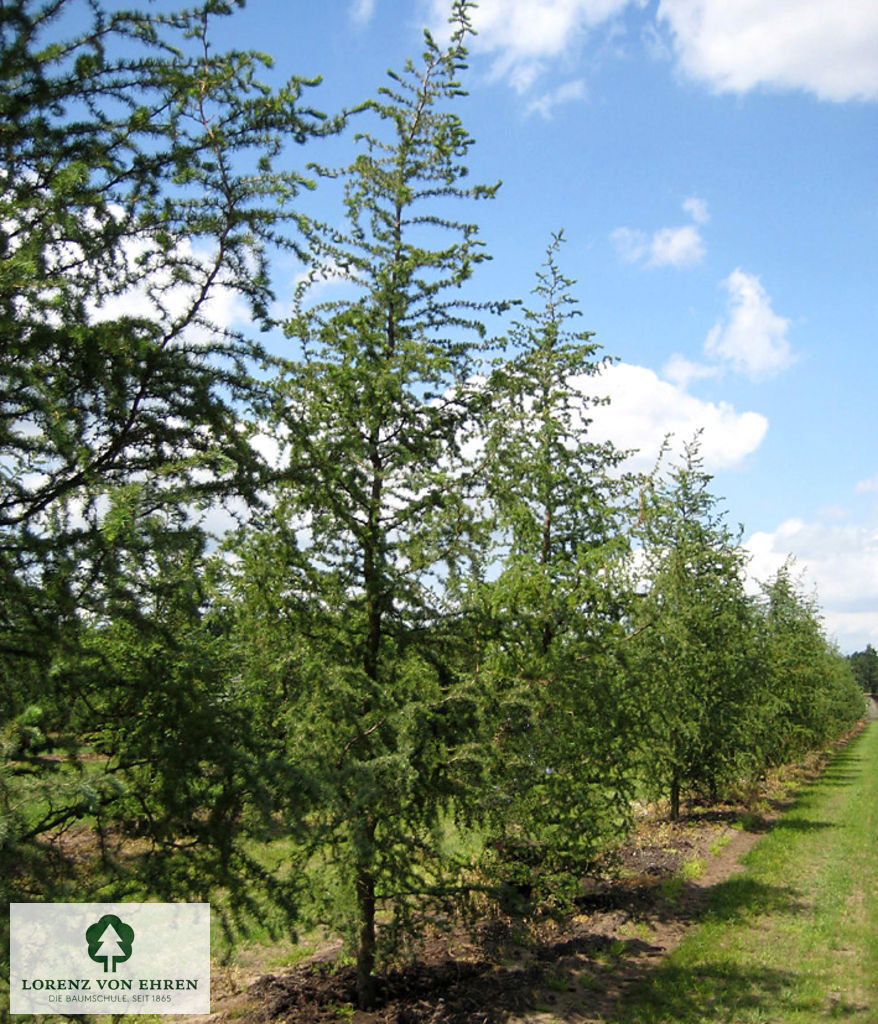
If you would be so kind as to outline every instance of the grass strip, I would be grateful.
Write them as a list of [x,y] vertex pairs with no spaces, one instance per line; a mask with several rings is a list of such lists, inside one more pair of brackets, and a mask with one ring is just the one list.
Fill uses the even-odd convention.
[[873,722],[832,760],[820,779],[803,790],[793,806],[744,858],[745,871],[714,887],[706,916],[665,963],[632,992],[614,1021],[630,1024],[803,1024],[839,1020],[854,1024],[878,1023],[878,757],[878,722]]

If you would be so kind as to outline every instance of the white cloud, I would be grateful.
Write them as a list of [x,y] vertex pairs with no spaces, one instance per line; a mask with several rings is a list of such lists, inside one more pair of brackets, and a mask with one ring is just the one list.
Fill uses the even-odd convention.
[[864,480],[858,482],[855,487],[856,493],[874,493],[878,492],[878,475],[871,478]]
[[707,202],[701,198],[695,197],[688,197],[682,204],[685,212],[689,214],[693,221],[697,224],[702,225],[710,221],[710,216]]
[[702,348],[710,364],[692,362],[679,354],[673,354],[663,369],[664,376],[685,388],[693,380],[720,376],[725,366],[758,381],[774,375],[792,365],[794,357],[787,337],[790,321],[777,315],[773,310],[770,298],[756,275],[749,274],[738,268],[721,283],[729,294],[725,316],[718,320],[708,333]]
[[659,229],[651,236],[641,230],[622,227],[614,230],[610,236],[620,258],[625,262],[642,264],[649,267],[660,267],[667,266],[679,268],[697,265],[703,258],[705,253],[703,241],[696,226],[685,225],[680,227]]
[[140,270],[138,280],[126,289],[108,297],[99,305],[92,304],[88,309],[91,320],[98,322],[127,317],[144,318],[167,324],[185,320],[194,307],[198,309],[198,320],[187,328],[185,338],[191,343],[205,343],[214,339],[214,331],[204,321],[220,330],[244,326],[252,322],[252,316],[246,300],[228,284],[228,274],[222,271],[208,288],[206,296],[202,296],[202,289],[215,268],[216,253],[211,247],[184,239],[177,243],[171,253],[172,261],[186,266],[192,280],[184,284],[160,256],[151,238],[130,239],[118,252],[118,258],[131,268],[148,257],[157,257],[154,271]]
[[[588,32],[622,13],[630,0],[481,0],[471,14],[473,26],[478,34],[468,43],[473,51],[483,53],[492,58],[491,75],[498,80],[504,80],[520,93],[527,92],[546,68],[548,62],[556,63],[561,58],[569,54]],[[448,0],[431,0],[431,21],[438,27],[444,25],[448,15]]]
[[683,202],[683,210],[692,217],[693,223],[681,226],[660,228],[651,235],[641,230],[624,227],[616,228],[610,236],[620,258],[629,263],[639,263],[651,267],[667,266],[679,268],[697,265],[705,256],[705,246],[698,227],[710,220],[706,201],[691,196]]
[[657,18],[670,32],[671,44],[684,73],[709,84],[717,91],[742,93],[760,85],[810,91],[823,100],[878,100],[878,7],[873,0],[742,0],[660,0]]
[[768,419],[756,412],[737,412],[730,404],[704,401],[688,394],[682,387],[662,379],[653,370],[632,364],[618,363],[607,367],[591,386],[591,391],[606,394],[610,399],[610,404],[593,409],[593,429],[598,438],[611,440],[621,449],[639,449],[639,454],[634,461],[639,468],[651,469],[667,435],[674,434],[672,446],[676,451],[702,429],[701,452],[708,470],[736,467],[760,445],[768,429]]
[[563,84],[554,90],[545,93],[528,103],[526,113],[538,113],[547,120],[551,118],[556,107],[562,104],[584,98],[586,92],[584,80],[578,79]]
[[709,356],[729,364],[736,370],[755,380],[772,376],[791,365],[793,357],[787,337],[790,321],[774,313],[770,299],[759,278],[738,268],[722,283],[730,295],[725,319],[718,321],[710,331],[704,343],[704,351]]
[[290,431],[283,423],[270,429],[267,424],[262,423],[259,430],[251,435],[249,439],[250,445],[272,469],[281,469],[290,457],[289,441]]
[[[642,27],[641,36],[650,51],[675,58],[682,72],[720,92],[743,93],[759,86],[806,90],[827,101],[878,100],[878,6],[874,0],[691,0],[660,0],[655,16]],[[492,75],[524,94],[550,65],[572,55],[588,33],[617,20],[630,7],[648,8],[646,0],[481,0],[471,17],[478,34],[469,45],[492,59]],[[441,35],[448,16],[449,0],[426,0],[437,35]],[[376,0],[351,0],[355,18],[368,21]]]
[[750,575],[762,581],[771,578],[791,554],[795,560],[795,568],[803,572],[805,590],[815,589],[828,633],[846,650],[860,649],[878,637],[878,522],[861,522],[830,520],[808,523],[799,518],[792,518],[781,523],[774,531],[757,531],[744,542],[751,555]]
[[650,244],[649,236],[642,230],[620,227],[612,232],[610,238],[620,258],[625,262],[636,263],[648,257]]
[[357,24],[364,25],[370,21],[374,15],[376,0],[352,0],[350,8],[350,18]]
[[686,225],[681,227],[660,229],[654,233],[650,249],[650,265],[680,267],[693,266],[700,262],[705,252],[703,242],[697,227],[693,225]]
[[320,290],[337,285],[348,285],[359,281],[356,267],[346,266],[336,260],[331,260],[297,272],[293,280],[293,289],[307,283],[309,290],[314,289]]
[[679,354],[673,354],[661,371],[665,378],[685,390],[690,382],[694,380],[716,377],[721,373],[719,367],[691,362]]

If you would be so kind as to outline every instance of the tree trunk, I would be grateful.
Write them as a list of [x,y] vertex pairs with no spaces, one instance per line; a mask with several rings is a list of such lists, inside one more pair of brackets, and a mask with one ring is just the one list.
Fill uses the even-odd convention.
[[360,1010],[368,1010],[373,1006],[375,999],[375,979],[374,975],[375,957],[375,883],[374,876],[369,868],[361,866],[358,872],[357,883],[357,896],[360,928],[357,955],[357,1003]]
[[719,798],[719,792],[718,781],[715,773],[710,773],[709,780],[709,798],[712,805],[717,805]]
[[670,789],[670,816],[672,821],[678,821],[680,810],[680,780],[678,771],[674,770],[671,780]]

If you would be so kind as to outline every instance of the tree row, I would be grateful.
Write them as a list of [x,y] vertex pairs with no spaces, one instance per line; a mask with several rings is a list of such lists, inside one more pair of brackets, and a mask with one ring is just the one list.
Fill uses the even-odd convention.
[[[0,411],[0,677],[0,882],[5,900],[130,897],[220,898],[231,914],[272,910],[287,930],[321,922],[346,935],[357,958],[359,1004],[373,1001],[376,965],[431,907],[509,886],[566,899],[603,851],[629,828],[636,801],[663,800],[674,819],[688,802],[716,801],[848,730],[863,714],[863,695],[789,566],[751,593],[740,536],[729,529],[694,437],[677,456],[664,451],[651,475],[631,472],[626,453],[591,430],[606,359],[580,319],[574,284],[562,271],[563,234],[552,235],[529,298],[483,300],[477,272],[487,257],[473,213],[498,187],[469,184],[465,159],[473,142],[461,119],[471,3],[454,2],[447,44],[425,34],[424,50],[355,111],[327,119],[306,103],[313,83],[295,79],[275,90],[259,85],[260,56],[211,49],[211,24],[237,5],[217,0],[177,13],[114,11],[73,0],[14,0],[1,8]],[[302,262],[301,284],[283,316],[274,315],[270,259],[285,250]],[[297,145],[311,153],[340,132],[352,151],[348,165],[292,171]],[[306,214],[310,187],[338,192],[337,218],[325,224]],[[232,296],[250,303],[253,333],[232,331],[217,315]],[[96,888],[85,894],[71,852],[86,834]],[[212,540],[205,526],[222,506],[240,522]],[[84,29],[62,39],[63,14],[76,14]]]

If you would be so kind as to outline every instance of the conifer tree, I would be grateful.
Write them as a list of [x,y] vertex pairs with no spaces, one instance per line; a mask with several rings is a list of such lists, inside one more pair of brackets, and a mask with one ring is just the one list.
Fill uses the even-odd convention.
[[853,725],[863,714],[863,699],[853,675],[839,653],[827,640],[815,597],[803,592],[801,580],[796,580],[791,562],[786,562],[763,587],[763,651],[765,699],[763,703],[762,752],[766,764],[779,764],[791,761],[835,738]]
[[[496,738],[490,791],[495,828],[500,830],[498,849],[511,855],[529,849],[542,874],[584,864],[627,818],[631,780],[625,753],[632,743],[632,705],[621,674],[620,645],[631,599],[626,580],[631,479],[620,468],[625,455],[611,443],[594,440],[590,430],[593,407],[605,401],[595,395],[604,359],[590,332],[575,329],[581,310],[557,261],[564,235],[553,236],[534,291],[541,305],[527,310],[509,334],[510,357],[500,360],[488,383],[489,399],[485,420],[485,488],[500,575],[484,586],[491,638],[481,655],[492,677]],[[527,866],[504,863],[501,868],[527,887],[532,883]]]
[[865,692],[875,694],[878,690],[878,653],[869,642],[864,650],[855,652],[847,657],[856,678]]
[[311,912],[334,926],[343,924],[357,952],[358,1001],[365,1008],[374,998],[378,905],[394,907],[397,922],[408,912],[410,897],[435,890],[442,875],[440,824],[453,801],[464,801],[478,763],[467,744],[476,742],[476,704],[470,680],[460,670],[459,609],[451,596],[470,542],[469,483],[460,450],[471,412],[473,355],[484,329],[462,290],[485,255],[475,226],[456,215],[458,205],[494,195],[495,187],[467,186],[463,161],[472,142],[458,115],[470,3],[453,5],[451,39],[443,47],[427,32],[422,63],[408,62],[358,115],[375,123],[358,134],[359,154],[345,170],[322,172],[344,183],[345,227],[315,227],[309,235],[313,282],[342,279],[343,298],[309,305],[308,282],[301,288],[287,334],[301,348],[277,382],[274,427],[286,446],[288,467],[257,532],[238,547],[238,585],[245,598],[238,620],[243,679],[274,763],[289,762],[275,777],[279,794],[301,843],[295,867],[315,895]]
[[646,744],[647,772],[656,792],[669,797],[671,819],[679,817],[681,797],[686,790],[716,799],[720,785],[734,777],[740,758],[748,755],[752,721],[756,650],[753,608],[743,586],[745,558],[737,536],[728,528],[717,498],[709,490],[711,477],[703,468],[699,437],[685,446],[683,457],[664,479],[655,472],[644,492],[642,505],[643,563],[646,591],[639,604],[637,645],[641,688],[646,707]]
[[[150,566],[200,565],[203,537],[195,525],[199,509],[219,495],[252,492],[259,470],[240,419],[253,391],[247,368],[260,349],[216,314],[224,303],[244,303],[256,324],[265,321],[270,295],[267,258],[271,247],[297,245],[295,196],[306,183],[297,173],[273,171],[272,161],[288,141],[303,141],[322,130],[322,120],[302,103],[302,80],[270,93],[257,79],[267,59],[247,52],[216,53],[211,46],[212,25],[241,3],[214,0],[166,14],[105,8],[98,0],[8,0],[0,6],[0,629],[0,698],[4,763],[0,769],[2,883],[35,884],[9,865],[35,864],[46,851],[47,837],[88,815],[103,814],[139,793],[142,820],[158,821],[165,812],[151,797],[148,765],[162,762],[161,737],[186,732],[179,710],[157,702],[152,740],[135,755],[125,746],[141,729],[150,692],[174,677],[176,653],[156,640],[185,605],[190,629],[199,614],[178,578],[166,590],[175,600],[159,600],[163,580],[147,578]],[[164,799],[187,789],[155,787]],[[92,748],[88,766],[77,756],[82,745]],[[148,649],[150,673],[139,660]],[[52,891],[44,873],[40,892]]]

